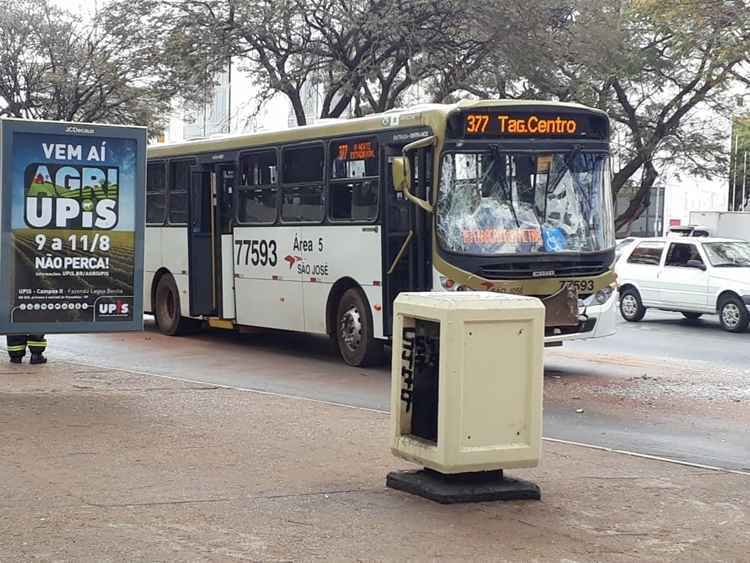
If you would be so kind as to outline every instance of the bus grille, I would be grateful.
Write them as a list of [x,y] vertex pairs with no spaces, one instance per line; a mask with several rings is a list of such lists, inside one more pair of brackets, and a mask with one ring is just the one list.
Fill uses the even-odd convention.
[[479,274],[486,279],[535,279],[534,272],[554,272],[554,275],[538,277],[541,279],[548,277],[576,277],[601,275],[607,272],[608,268],[599,261],[589,262],[582,262],[572,263],[512,263],[485,265],[480,267]]

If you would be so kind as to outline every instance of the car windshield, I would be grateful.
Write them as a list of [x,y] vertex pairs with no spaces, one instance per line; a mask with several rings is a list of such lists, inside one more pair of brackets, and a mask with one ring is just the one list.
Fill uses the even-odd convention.
[[510,153],[493,146],[482,152],[450,152],[443,156],[437,206],[437,235],[441,246],[448,251],[477,255],[598,252],[614,247],[614,239],[607,155],[602,153],[586,153],[579,151],[532,153]]
[[746,242],[714,242],[702,244],[704,249],[712,266],[717,267],[750,267],[750,243]]

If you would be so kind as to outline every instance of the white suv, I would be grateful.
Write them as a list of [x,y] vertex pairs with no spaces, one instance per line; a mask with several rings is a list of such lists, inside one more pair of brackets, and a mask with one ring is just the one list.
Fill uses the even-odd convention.
[[642,319],[648,307],[664,310],[681,312],[687,319],[696,319],[705,314],[718,314],[722,328],[732,332],[744,332],[750,321],[750,242],[730,239],[682,237],[684,238],[644,239],[626,248],[616,267],[619,285],[621,314],[628,321],[636,322]]

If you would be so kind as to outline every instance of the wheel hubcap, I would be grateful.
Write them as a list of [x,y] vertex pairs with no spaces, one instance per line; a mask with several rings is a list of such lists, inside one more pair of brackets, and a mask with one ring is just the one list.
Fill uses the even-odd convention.
[[352,307],[343,314],[340,321],[340,333],[341,339],[349,351],[356,352],[360,347],[362,339],[362,325],[360,313],[356,307]]
[[625,316],[630,317],[634,317],[638,310],[638,305],[636,299],[631,295],[627,295],[622,298],[622,310]]
[[721,313],[724,324],[729,328],[736,328],[740,321],[741,315],[740,311],[736,304],[732,303],[727,303],[723,308]]

